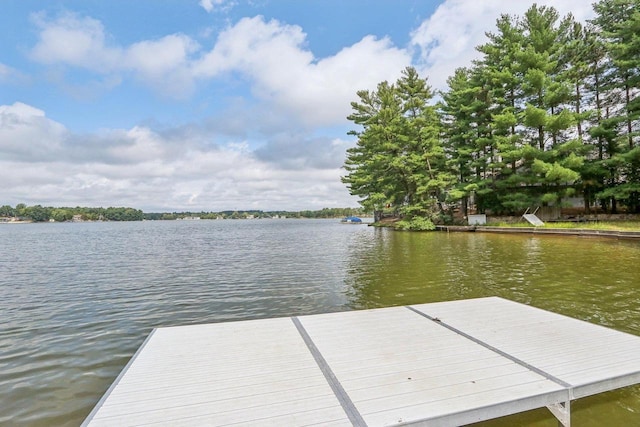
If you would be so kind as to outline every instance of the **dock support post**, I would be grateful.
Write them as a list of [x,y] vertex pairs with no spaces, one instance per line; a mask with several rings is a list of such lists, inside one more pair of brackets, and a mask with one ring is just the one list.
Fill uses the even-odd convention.
[[558,427],[570,427],[571,422],[570,418],[570,401],[565,402],[557,403],[546,406],[551,412],[558,420]]

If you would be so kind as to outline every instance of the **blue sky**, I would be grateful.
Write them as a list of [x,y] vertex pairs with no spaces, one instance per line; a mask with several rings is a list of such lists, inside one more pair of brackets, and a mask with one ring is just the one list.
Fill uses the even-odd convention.
[[[2,0],[0,59],[0,204],[39,204],[51,206],[130,206],[149,211],[211,211],[233,209],[295,210],[358,206],[340,180],[346,149],[355,143],[346,132],[353,127],[346,119],[357,90],[371,89],[382,80],[394,81],[406,66],[414,65],[435,89],[445,89],[447,77],[477,56],[474,47],[484,42],[484,31],[492,31],[500,13],[521,14],[533,3],[525,0],[421,0],[135,0]],[[592,17],[591,3],[583,0],[538,0],[582,20]]]

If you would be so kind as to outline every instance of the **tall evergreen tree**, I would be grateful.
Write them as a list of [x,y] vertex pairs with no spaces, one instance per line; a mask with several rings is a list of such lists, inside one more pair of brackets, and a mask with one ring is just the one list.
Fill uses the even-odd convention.
[[478,176],[478,209],[482,212],[488,208],[498,211],[503,210],[505,201],[509,204],[510,200],[517,205],[508,208],[518,208],[529,205],[528,200],[521,201],[523,194],[512,190],[520,184],[517,180],[517,172],[521,162],[522,138],[521,126],[523,76],[520,70],[520,53],[523,48],[523,35],[517,18],[507,15],[503,15],[496,21],[497,33],[486,33],[489,40],[486,44],[476,47],[484,55],[475,68],[474,78],[475,86],[480,89],[487,113],[485,124],[479,126],[477,144],[482,145],[483,150],[477,161],[478,168],[485,169]]
[[486,83],[487,75],[482,66],[478,65],[472,69],[460,68],[448,80],[449,90],[442,94],[443,101],[441,111],[445,125],[446,142],[445,146],[451,170],[457,177],[456,186],[450,190],[452,200],[461,200],[463,215],[467,216],[469,199],[472,195],[478,210],[482,212],[491,205],[490,201],[495,195],[494,181],[498,175],[497,171],[502,165],[495,139],[492,134],[492,114],[490,98]]
[[373,91],[360,91],[349,119],[362,130],[350,132],[358,138],[357,145],[348,151],[343,181],[367,209],[379,211],[385,206],[392,206],[401,214],[409,217],[433,214],[445,199],[461,201],[463,214],[472,199],[480,213],[486,210],[515,212],[546,204],[560,206],[565,198],[582,192],[587,211],[597,200],[615,212],[619,202],[640,213],[640,36],[640,0],[600,0],[594,7],[598,16],[586,25],[576,22],[571,15],[561,19],[555,8],[534,5],[521,17],[503,15],[497,20],[495,32],[487,33],[488,41],[477,48],[483,56],[470,67],[458,69],[450,78],[438,110],[433,105],[433,93],[425,80],[411,67],[404,70],[400,79],[392,85],[384,81]]
[[440,118],[435,107],[432,103],[433,93],[426,80],[421,78],[413,67],[408,67],[403,72],[403,76],[396,82],[396,88],[399,96],[402,100],[402,109],[404,117],[404,134],[407,143],[406,154],[402,160],[410,170],[414,192],[408,200],[404,212],[410,216],[421,215],[427,215],[432,212],[434,205],[438,206],[438,210],[442,215],[444,211],[442,204],[445,198],[446,191],[455,181],[455,177],[449,172],[444,150],[441,139],[441,127]]
[[365,209],[374,212],[375,219],[378,220],[385,205],[396,203],[396,199],[401,198],[402,175],[393,168],[392,164],[401,153],[399,143],[401,118],[400,101],[395,92],[394,88],[387,82],[381,82],[375,91],[358,91],[359,102],[351,102],[353,113],[348,116],[349,120],[362,127],[361,131],[352,131],[348,133],[357,137],[357,146],[348,149],[344,167],[348,174],[341,179],[347,185],[351,194],[362,197],[361,204]]
[[[577,70],[571,69],[567,72],[577,79],[575,83],[578,89],[582,81],[581,97],[585,102],[579,101],[590,108],[577,117],[583,118],[586,131],[581,133],[581,138],[592,147],[585,157],[585,163],[581,171],[582,189],[585,202],[585,209],[588,213],[598,197],[598,193],[611,183],[616,173],[614,168],[608,165],[609,159],[616,153],[615,134],[612,130],[613,123],[608,119],[611,102],[610,93],[607,89],[608,76],[611,64],[601,36],[598,29],[591,23],[585,26],[576,23],[574,27],[572,47],[574,48],[570,62]],[[606,206],[608,202],[600,198],[601,206]]]
[[617,199],[622,201],[633,211],[640,213],[640,42],[637,37],[640,32],[640,0],[602,0],[594,5],[597,16],[593,21],[601,31],[601,35],[612,64],[609,76],[611,80],[609,88],[619,99],[608,122],[610,130],[617,129],[617,137],[612,145],[616,152],[608,162],[610,168],[616,170],[611,180],[611,186],[600,193],[599,197],[612,199],[612,209],[615,210]]
[[356,146],[348,150],[344,168],[348,173],[342,179],[352,194],[363,197],[361,204],[379,215],[384,206],[393,206],[401,214],[410,217],[431,215],[434,207],[438,206],[453,179],[446,169],[444,151],[440,142],[440,130],[439,119],[434,106],[430,105],[433,94],[425,79],[420,78],[415,69],[409,67],[403,71],[402,76],[393,86],[383,81],[374,92],[364,91],[357,92],[361,102],[352,103],[353,113],[347,118],[363,128],[349,133],[358,137]]
[[450,162],[452,172],[457,175],[457,183],[450,193],[454,200],[461,200],[463,216],[468,214],[469,197],[478,187],[471,184],[474,180],[473,168],[472,163],[477,154],[473,140],[473,128],[475,120],[473,116],[473,110],[469,106],[473,105],[475,94],[470,81],[470,70],[466,68],[459,68],[447,81],[449,90],[442,94],[443,101],[441,105],[441,113],[443,121],[443,127],[445,134],[445,149]]
[[576,117],[570,105],[572,91],[570,83],[566,79],[566,58],[562,53],[563,39],[573,23],[571,16],[559,21],[559,13],[554,8],[532,5],[518,23],[522,36],[521,49],[516,55],[517,72],[522,75],[521,98],[522,111],[520,115],[524,141],[528,143],[519,150],[518,171],[505,180],[511,190],[503,199],[503,206],[515,209],[521,209],[537,204],[560,204],[563,197],[573,195],[575,182],[581,177],[577,171],[582,167],[582,144],[572,138]]

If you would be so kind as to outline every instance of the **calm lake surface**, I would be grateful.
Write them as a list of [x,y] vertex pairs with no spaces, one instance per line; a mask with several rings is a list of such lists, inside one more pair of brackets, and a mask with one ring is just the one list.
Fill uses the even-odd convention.
[[[0,225],[0,425],[30,426],[79,425],[154,327],[320,313],[496,295],[624,331],[640,336],[640,242],[568,237],[458,233],[404,233],[358,225],[343,225],[335,220],[304,220],[200,221]],[[640,387],[632,387],[575,401],[572,409],[575,426],[640,426]],[[482,426],[558,426],[554,418],[544,409],[483,423]]]

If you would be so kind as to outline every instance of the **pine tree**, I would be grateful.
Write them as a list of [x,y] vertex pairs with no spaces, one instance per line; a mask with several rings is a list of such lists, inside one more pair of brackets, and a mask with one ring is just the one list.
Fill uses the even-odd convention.
[[607,163],[611,169],[615,170],[610,187],[599,193],[599,197],[611,199],[613,212],[616,208],[616,201],[621,199],[632,211],[640,212],[640,54],[640,42],[637,37],[640,32],[640,0],[602,0],[594,5],[597,16],[593,21],[601,31],[601,35],[612,65],[609,75],[610,81],[608,88],[612,93],[612,97],[616,96],[607,130],[617,130],[617,136],[612,143],[613,154]]
[[523,35],[517,18],[507,15],[503,15],[496,21],[497,33],[487,33],[489,42],[476,48],[485,55],[476,65],[473,81],[480,90],[488,115],[482,118],[488,121],[478,128],[477,144],[483,148],[477,160],[477,167],[483,169],[478,175],[478,207],[481,212],[488,208],[498,211],[524,208],[531,203],[525,193],[513,190],[521,187],[518,172],[521,162],[523,145],[521,128],[523,76],[520,70],[520,53],[523,48]]
[[373,212],[378,221],[384,206],[395,203],[399,196],[402,177],[392,167],[392,163],[400,153],[398,142],[401,116],[399,99],[396,95],[393,87],[386,82],[381,82],[375,91],[357,91],[360,101],[351,103],[353,113],[347,118],[364,129],[360,131],[350,131],[350,135],[357,136],[357,145],[347,150],[347,156],[344,167],[348,174],[341,179],[347,185],[351,194],[363,197],[360,203],[366,209]]
[[444,150],[441,139],[441,127],[440,118],[435,107],[431,104],[433,93],[426,80],[421,78],[413,67],[408,67],[403,71],[403,75],[396,83],[397,92],[403,102],[402,109],[405,120],[405,135],[407,139],[406,154],[402,160],[405,165],[410,169],[412,187],[415,191],[407,201],[407,206],[403,212],[410,216],[423,216],[432,214],[435,206],[440,214],[444,214],[443,203],[446,191],[456,179],[448,170]]
[[360,91],[349,120],[363,129],[349,133],[357,137],[356,146],[348,150],[343,180],[353,194],[361,196],[364,208],[380,212],[384,206],[393,206],[396,212],[407,217],[434,216],[435,211],[444,212],[443,201],[460,201],[464,215],[473,200],[479,212],[487,210],[516,212],[538,205],[561,206],[564,199],[581,191],[587,211],[597,200],[615,213],[619,202],[640,213],[640,36],[640,0],[600,0],[594,7],[598,16],[586,25],[576,22],[570,14],[562,19],[554,8],[534,5],[521,17],[503,15],[497,20],[495,33],[487,33],[488,41],[477,48],[484,56],[468,68],[460,68],[447,80],[448,86],[437,109],[433,104],[433,94],[426,81],[411,67],[404,70],[400,79],[393,84],[381,82],[375,91]]
[[420,78],[415,69],[409,67],[403,71],[402,76],[395,84],[381,83],[374,92],[358,91],[360,102],[351,103],[354,113],[347,118],[363,128],[360,132],[354,131],[349,133],[358,137],[356,146],[348,150],[344,167],[348,173],[342,180],[353,194],[363,197],[361,204],[366,208],[377,212],[377,218],[385,206],[393,206],[399,214],[411,218],[415,216],[433,216],[436,205],[442,211],[441,202],[447,189],[454,179],[447,171],[444,153],[440,139],[440,126],[435,107],[429,104],[434,96],[425,79]]
[[504,165],[500,162],[495,139],[491,127],[492,119],[490,98],[486,83],[486,76],[482,66],[478,65],[472,69],[460,68],[448,79],[449,91],[442,94],[441,114],[445,125],[446,150],[451,170],[457,177],[456,184],[449,193],[452,200],[461,200],[463,215],[467,216],[470,197],[473,196],[478,212],[484,212],[486,208],[494,207],[490,201],[495,195],[494,181],[498,175],[497,170]]

